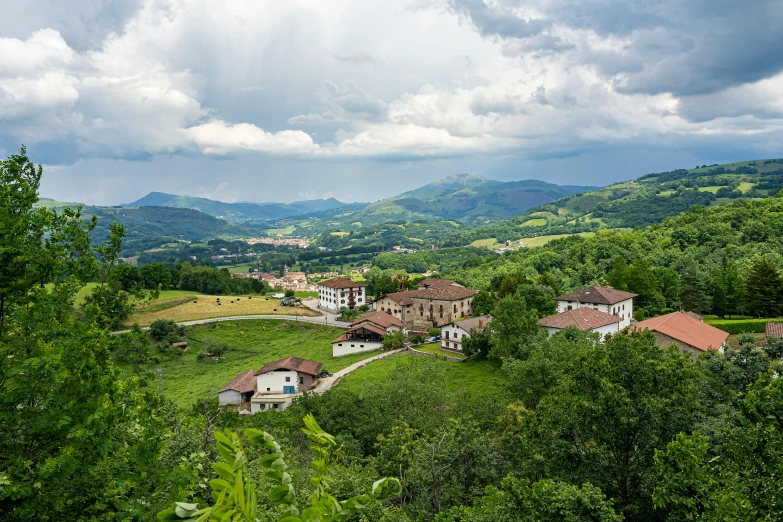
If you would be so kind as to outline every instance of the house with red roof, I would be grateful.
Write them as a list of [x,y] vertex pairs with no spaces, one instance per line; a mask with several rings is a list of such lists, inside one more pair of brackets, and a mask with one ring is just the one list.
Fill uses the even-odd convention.
[[251,413],[268,410],[283,410],[288,407],[296,396],[315,387],[318,376],[322,368],[322,363],[291,356],[264,365],[261,369],[254,373],[256,380],[255,393],[251,399]]
[[608,335],[618,332],[623,328],[623,321],[620,317],[586,306],[582,306],[577,308],[567,309],[560,313],[539,320],[539,324],[546,329],[550,336],[566,328],[572,327],[584,331],[597,332],[602,340]]
[[683,352],[701,353],[713,349],[723,352],[723,348],[728,337],[728,333],[681,312],[674,312],[665,315],[638,322],[633,325],[632,330],[648,330],[654,333],[658,344],[665,347],[675,344]]
[[349,329],[332,342],[333,356],[338,357],[350,354],[376,350],[382,348],[382,341],[384,336],[395,331],[401,331],[402,327],[401,320],[386,312],[376,312],[355,320]]
[[574,292],[562,295],[554,298],[557,303],[557,309],[558,313],[585,307],[621,318],[620,328],[629,327],[633,319],[633,298],[638,295],[617,289],[610,286],[593,286]]
[[341,308],[347,308],[352,309],[366,304],[366,285],[352,280],[348,278],[338,277],[319,282],[317,287],[319,302],[319,308],[335,313],[339,312]]
[[244,404],[249,403],[255,392],[256,383],[255,370],[251,370],[241,373],[236,376],[227,384],[218,391],[219,405],[235,405],[240,406]]

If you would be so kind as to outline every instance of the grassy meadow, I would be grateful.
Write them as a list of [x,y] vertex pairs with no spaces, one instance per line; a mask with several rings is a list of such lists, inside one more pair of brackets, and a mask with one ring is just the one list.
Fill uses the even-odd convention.
[[[332,356],[331,341],[343,333],[341,329],[307,323],[278,320],[243,320],[214,323],[189,328],[187,338],[189,349],[180,357],[171,358],[143,369],[152,370],[163,367],[162,378],[163,393],[181,407],[188,407],[201,398],[214,397],[218,390],[239,373],[252,369],[259,369],[266,363],[290,356],[294,356],[322,362],[325,370],[332,372],[340,370],[354,363],[376,355],[381,352],[367,352],[336,358]],[[224,360],[217,362],[200,362],[195,358],[200,351],[208,351],[210,343],[224,343],[231,347]]]
[[437,355],[444,355],[456,358],[463,359],[466,357],[460,353],[455,352],[441,349],[441,345],[440,342],[435,342],[421,345],[413,347],[417,351],[429,353]]
[[[282,306],[279,299],[270,297],[256,296],[250,299],[246,295],[240,296],[220,296],[194,295],[195,299],[175,304],[186,295],[193,295],[194,292],[172,291],[165,292],[183,292],[184,295],[173,295],[146,305],[142,310],[135,312],[126,320],[126,324],[148,325],[159,319],[168,319],[176,322],[242,315],[267,315],[265,314],[314,316],[318,314],[307,307],[296,307]],[[169,301],[176,306],[155,310],[154,304],[164,304]],[[216,302],[219,296],[221,305]]]

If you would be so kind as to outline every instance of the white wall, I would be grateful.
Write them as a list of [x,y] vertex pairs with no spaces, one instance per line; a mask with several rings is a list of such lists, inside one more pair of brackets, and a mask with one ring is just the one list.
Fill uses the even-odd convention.
[[225,405],[229,404],[232,405],[239,405],[241,400],[241,395],[238,391],[232,390],[227,390],[219,393],[219,405]]
[[[469,337],[469,333],[465,332],[462,328],[460,328],[453,323],[443,326],[441,329],[441,347],[448,349],[462,351],[462,341],[465,337]],[[448,340],[446,337],[446,332],[448,332]],[[446,345],[447,341],[450,345]]]
[[338,312],[340,308],[347,306],[347,294],[352,291],[355,295],[354,301],[356,307],[360,306],[366,303],[365,287],[361,286],[346,288],[334,289],[319,285],[318,284],[319,306],[331,311]]
[[[297,373],[295,371],[285,370],[279,370],[266,373],[257,376],[257,392],[260,393],[272,392],[283,393],[283,386],[294,386],[297,392],[299,388]],[[290,382],[286,382],[285,377],[290,377]]]
[[[624,327],[619,323],[608,325],[598,328],[591,330],[600,334],[602,341],[606,334],[612,334],[617,332]],[[546,327],[547,332],[550,337],[561,330],[557,328]]]
[[287,401],[285,402],[277,402],[279,408],[275,409],[272,402],[251,402],[251,415],[263,411],[282,411],[286,409],[293,401]]
[[352,341],[343,341],[333,344],[333,356],[338,357],[351,354],[377,350],[382,348],[382,342],[368,342]]

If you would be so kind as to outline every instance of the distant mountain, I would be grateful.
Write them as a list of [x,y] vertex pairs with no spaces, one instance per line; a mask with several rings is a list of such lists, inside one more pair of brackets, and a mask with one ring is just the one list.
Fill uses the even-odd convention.
[[263,203],[245,202],[229,203],[203,198],[187,196],[181,196],[157,192],[151,192],[142,198],[129,204],[123,205],[123,207],[134,207],[157,206],[192,209],[237,223],[243,223],[252,221],[281,219],[316,212],[338,208],[345,204],[333,198],[302,201],[294,202],[289,204],[279,203]]
[[661,222],[667,218],[688,211],[693,205],[716,206],[739,198],[758,199],[776,195],[783,187],[783,158],[746,161],[722,165],[705,165],[692,169],[683,169],[645,175],[636,179],[573,195],[531,208],[515,219],[468,231],[447,242],[451,247],[491,238],[501,241],[523,237],[591,232],[603,229],[642,227]]

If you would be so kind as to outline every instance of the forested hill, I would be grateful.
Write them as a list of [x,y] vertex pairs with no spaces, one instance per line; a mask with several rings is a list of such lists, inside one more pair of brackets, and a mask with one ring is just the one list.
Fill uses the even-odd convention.
[[562,234],[594,231],[606,228],[630,228],[658,223],[667,217],[680,214],[694,205],[716,206],[740,198],[758,199],[773,195],[783,188],[783,159],[749,161],[723,165],[704,166],[694,169],[649,174],[632,181],[618,183],[599,189],[566,197],[531,209],[512,220],[463,233],[448,242],[448,246],[465,245],[479,239],[496,238],[500,242],[539,235]]
[[[783,290],[779,277],[761,276],[783,268],[783,195],[754,201],[742,200],[714,207],[694,206],[685,214],[665,219],[663,223],[632,231],[602,231],[591,237],[572,236],[552,241],[543,247],[522,249],[496,257],[473,260],[448,274],[473,288],[497,291],[505,277],[515,274],[534,282],[545,272],[554,278],[560,291],[572,291],[588,285],[607,283],[639,294],[639,303],[648,316],[682,308],[703,313],[743,313],[756,316],[776,316],[783,311]],[[430,258],[430,266],[437,263]]]

